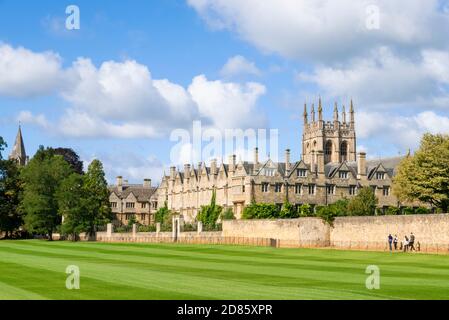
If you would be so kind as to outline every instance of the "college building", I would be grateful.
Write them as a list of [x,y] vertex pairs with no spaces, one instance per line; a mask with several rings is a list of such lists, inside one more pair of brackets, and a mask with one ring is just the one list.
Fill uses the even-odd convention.
[[302,146],[302,157],[297,161],[291,161],[290,150],[285,150],[284,162],[275,162],[270,159],[260,162],[257,147],[254,151],[253,161],[236,161],[236,155],[230,156],[227,163],[218,163],[213,159],[208,166],[200,162],[196,167],[185,163],[183,172],[171,166],[169,174],[163,176],[157,192],[157,201],[161,206],[166,202],[169,209],[182,215],[185,221],[192,221],[202,206],[210,203],[213,191],[215,191],[217,204],[233,210],[236,218],[240,218],[245,206],[254,201],[258,203],[274,203],[280,206],[287,200],[297,206],[308,204],[312,206],[332,204],[338,200],[355,196],[360,188],[370,186],[379,200],[378,204],[380,211],[390,206],[401,205],[391,191],[392,179],[402,157],[396,157],[379,160],[367,160],[366,152],[357,152],[354,110],[352,100],[347,114],[344,105],[340,114],[335,103],[332,122],[323,120],[323,110],[320,98],[316,114],[313,103],[309,111],[304,104]]

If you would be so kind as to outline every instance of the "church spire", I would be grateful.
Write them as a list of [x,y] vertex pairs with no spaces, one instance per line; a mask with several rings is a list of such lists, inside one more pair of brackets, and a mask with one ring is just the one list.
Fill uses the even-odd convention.
[[338,122],[338,109],[337,102],[335,102],[334,107],[334,114],[333,119],[334,117],[334,122]]
[[319,121],[322,121],[323,119],[322,111],[323,112],[322,106],[321,97],[319,97],[319,102],[318,113],[318,117]]
[[304,111],[303,116],[304,120],[304,124],[305,126],[308,122],[308,117],[307,106],[305,102],[304,104]]
[[19,165],[23,166],[27,163],[26,162],[27,159],[24,145],[21,128],[20,123],[14,146],[13,147],[12,151],[9,157],[10,160],[16,160]]
[[354,128],[355,124],[354,113],[353,101],[351,98],[350,107],[350,127],[353,128]]
[[316,122],[315,121],[315,111],[314,104],[312,104],[311,114],[312,118],[312,123]]

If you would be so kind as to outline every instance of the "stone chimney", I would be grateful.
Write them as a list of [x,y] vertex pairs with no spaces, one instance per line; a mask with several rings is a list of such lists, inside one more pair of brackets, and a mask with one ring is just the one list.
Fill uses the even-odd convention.
[[184,178],[188,178],[186,179],[190,178],[190,173],[191,175],[190,171],[191,167],[190,164],[184,164]]
[[256,165],[256,167],[259,163],[259,149],[256,147],[254,150],[254,165]]
[[318,174],[320,174],[324,175],[325,171],[324,157],[324,153],[322,150],[318,150],[317,153],[316,157],[317,161],[317,170]]
[[146,188],[151,188],[151,179],[144,179],[143,183],[143,187]]
[[217,173],[217,161],[216,159],[212,159],[210,163],[210,174],[212,175],[216,175]]
[[122,192],[123,190],[123,177],[121,176],[117,176],[116,181],[116,185],[119,192]]
[[202,162],[198,162],[198,173],[200,176],[202,169]]
[[290,149],[286,149],[285,152],[285,167],[286,173],[289,173],[290,171]]
[[362,177],[366,177],[366,153],[364,152],[360,152],[358,153],[357,162],[357,167],[358,179],[360,179]]
[[228,167],[229,165],[229,172],[233,172],[232,173],[235,171],[236,159],[236,155],[230,155],[229,158]]
[[170,179],[174,180],[176,175],[176,168],[177,167],[173,166],[171,167],[170,168]]

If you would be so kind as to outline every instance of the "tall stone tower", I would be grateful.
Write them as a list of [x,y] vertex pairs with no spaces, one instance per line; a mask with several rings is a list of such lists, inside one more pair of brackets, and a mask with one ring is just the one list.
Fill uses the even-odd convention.
[[25,166],[28,160],[26,155],[20,124],[19,127],[14,146],[13,147],[12,151],[9,157],[10,160],[14,160],[15,161],[21,166]]
[[306,103],[304,106],[304,115],[303,113],[304,122],[302,142],[302,157],[305,163],[310,164],[316,164],[316,158],[319,153],[324,154],[324,163],[337,163],[345,161],[356,161],[356,140],[354,116],[354,109],[352,99],[350,103],[349,118],[349,123],[344,105],[342,109],[341,120],[340,122],[337,102],[334,107],[333,121],[324,121],[322,104],[320,97],[318,107],[318,119],[315,118],[315,107],[313,103],[311,109],[310,122]]

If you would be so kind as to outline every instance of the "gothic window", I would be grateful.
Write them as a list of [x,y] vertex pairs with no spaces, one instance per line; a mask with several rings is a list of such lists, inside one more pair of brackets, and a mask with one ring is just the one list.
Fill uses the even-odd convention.
[[298,194],[302,194],[302,185],[300,184],[296,184],[295,187],[295,193]]
[[309,195],[315,195],[316,191],[316,187],[315,184],[310,184],[308,187]]
[[282,184],[280,183],[276,183],[275,186],[275,192],[277,193],[282,192]]
[[332,143],[330,140],[326,142],[325,149],[325,163],[331,162],[332,156]]
[[357,186],[353,185],[349,186],[349,194],[352,195],[356,195],[357,191]]
[[268,190],[269,184],[267,183],[262,183],[261,188],[263,193],[264,192],[268,192]]
[[348,146],[346,141],[345,141],[341,144],[340,149],[340,158],[341,156],[340,162],[343,162],[348,160]]

